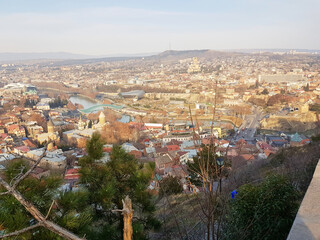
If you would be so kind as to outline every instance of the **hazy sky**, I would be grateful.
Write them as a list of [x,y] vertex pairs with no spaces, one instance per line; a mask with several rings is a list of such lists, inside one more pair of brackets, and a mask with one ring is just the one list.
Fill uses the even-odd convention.
[[0,52],[50,52],[63,51],[77,53],[99,55],[121,53],[141,53],[156,52],[172,49],[217,49],[256,48],[293,48],[320,49],[320,0],[178,0],[115,0],[111,1],[105,0],[0,0]]

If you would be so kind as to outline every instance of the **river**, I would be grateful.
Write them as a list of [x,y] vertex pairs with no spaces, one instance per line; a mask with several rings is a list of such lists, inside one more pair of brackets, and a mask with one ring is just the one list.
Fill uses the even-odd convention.
[[[87,109],[94,106],[100,105],[100,103],[92,99],[82,96],[78,95],[74,95],[69,98],[70,102],[71,102],[74,104],[78,104],[82,105],[84,109]],[[130,117],[129,115],[122,115],[121,119],[118,119],[118,121],[123,123],[127,123],[131,120],[134,121],[134,117]],[[103,107],[99,108],[97,108],[96,111],[99,111],[103,110]]]
[[82,105],[84,109],[85,109],[95,106],[100,104],[96,101],[92,99],[85,97],[77,95],[76,95],[69,97],[70,102],[72,102],[74,104],[78,104]]

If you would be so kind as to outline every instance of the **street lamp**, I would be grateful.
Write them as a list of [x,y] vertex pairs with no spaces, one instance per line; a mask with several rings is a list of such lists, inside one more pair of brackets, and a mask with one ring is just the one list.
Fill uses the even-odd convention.
[[221,194],[222,188],[222,179],[221,175],[222,167],[224,163],[224,158],[220,157],[216,159],[217,164],[219,167],[219,178],[220,190],[219,190]]

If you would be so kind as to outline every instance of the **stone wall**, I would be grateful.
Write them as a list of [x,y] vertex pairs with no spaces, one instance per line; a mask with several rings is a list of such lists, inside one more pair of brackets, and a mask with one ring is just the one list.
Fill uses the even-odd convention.
[[320,240],[320,161],[319,161],[314,173],[313,178],[304,197],[289,234],[287,240]]
[[317,119],[316,114],[312,112],[308,112],[308,113],[291,114],[284,116],[270,115],[270,117],[266,119],[264,119],[260,122],[262,130],[263,129],[269,129],[281,131],[290,131],[303,132],[317,127]]

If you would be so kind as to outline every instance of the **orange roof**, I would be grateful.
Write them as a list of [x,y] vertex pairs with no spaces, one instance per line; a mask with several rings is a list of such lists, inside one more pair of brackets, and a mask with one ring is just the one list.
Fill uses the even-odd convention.
[[79,170],[78,168],[71,168],[73,169],[69,169],[66,171],[66,175],[73,174],[78,174]]
[[112,147],[105,147],[104,149],[103,147],[103,152],[111,153],[112,151]]
[[241,140],[238,140],[236,144],[246,144],[247,142],[243,139],[239,139]]
[[230,141],[224,140],[220,140],[220,144],[228,144],[229,142]]
[[16,149],[23,152],[29,152],[30,151],[29,147],[25,146],[21,146],[14,148]]
[[76,174],[72,175],[67,175],[63,178],[67,180],[73,180],[71,179],[76,180],[80,178],[80,174]]
[[275,152],[269,149],[265,149],[264,152],[267,157],[271,154],[274,154]]
[[250,154],[242,154],[239,156],[243,158],[243,159],[248,161],[249,160],[253,160],[254,159],[254,155]]
[[19,126],[15,124],[11,124],[13,125],[9,125],[7,128],[8,131],[12,131],[20,128],[19,127]]
[[66,172],[64,179],[69,180],[78,180],[80,177],[81,176],[79,172],[79,169],[75,168],[71,168],[73,169],[68,169]]
[[1,135],[0,133],[0,137],[4,139],[5,138],[9,135],[6,133],[2,133]]
[[32,143],[29,139],[27,139],[22,142],[27,146],[32,148],[36,148],[36,145]]

